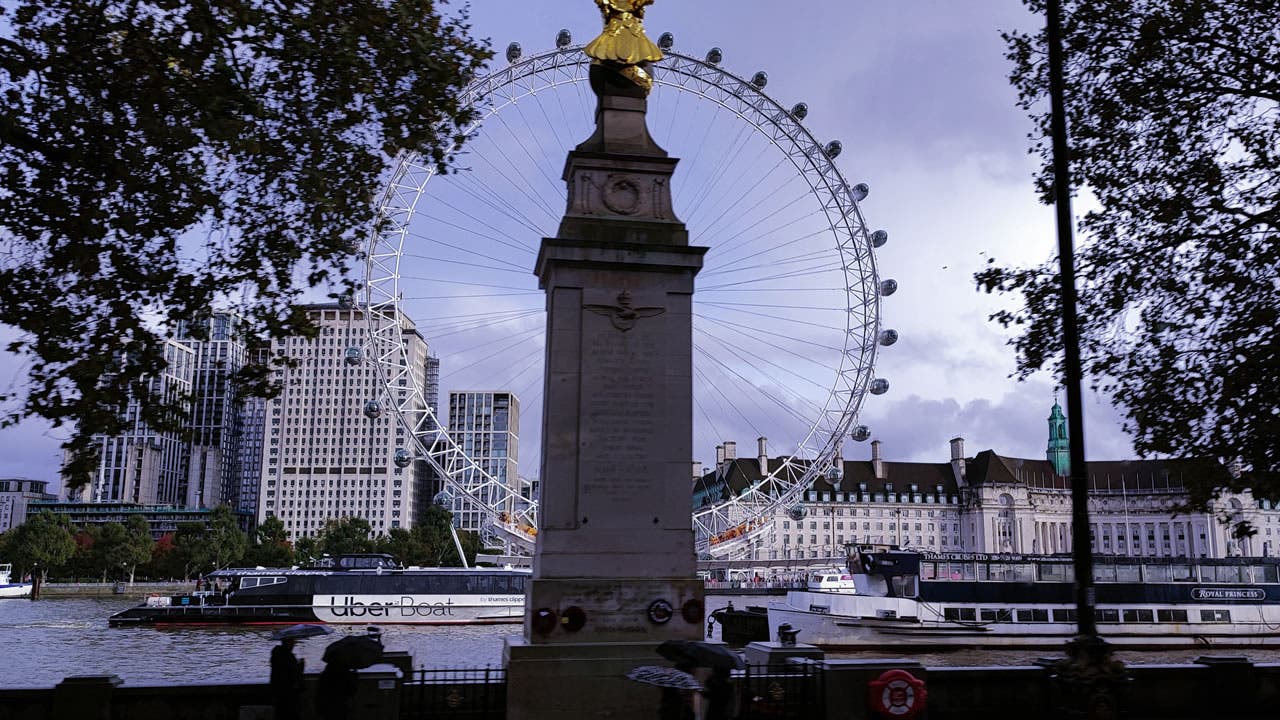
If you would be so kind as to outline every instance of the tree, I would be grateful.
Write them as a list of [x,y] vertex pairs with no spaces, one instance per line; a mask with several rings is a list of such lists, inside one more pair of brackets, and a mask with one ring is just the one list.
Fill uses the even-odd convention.
[[247,549],[244,560],[246,565],[269,567],[287,567],[294,564],[294,551],[288,540],[284,524],[280,518],[273,516],[264,520],[257,530],[255,543]]
[[8,543],[8,549],[20,578],[26,571],[38,576],[41,581],[45,579],[50,569],[60,566],[70,559],[76,547],[68,518],[64,515],[55,515],[47,511],[43,511],[28,519],[13,531],[13,536]]
[[228,567],[240,560],[244,555],[248,545],[248,539],[245,533],[239,526],[234,514],[228,506],[222,505],[210,512],[207,536],[209,558],[218,569]]
[[[315,333],[295,304],[306,285],[348,288],[353,247],[374,221],[372,203],[396,153],[414,149],[443,170],[473,113],[459,104],[459,90],[490,55],[486,45],[471,41],[465,12],[447,18],[432,0],[352,0],[348,2],[269,2],[265,0],[15,0],[0,6],[0,288],[0,321],[24,333],[8,349],[28,355],[28,384],[15,410],[4,422],[40,415],[57,426],[72,423],[64,476],[72,488],[83,484],[96,464],[92,436],[122,431],[122,406],[131,397],[141,400],[141,419],[155,429],[176,428],[185,412],[180,398],[155,398],[147,381],[164,367],[163,342],[180,326],[249,291],[239,307],[250,339]],[[271,394],[270,367],[251,365],[238,377],[243,392]]]
[[[1280,263],[1280,81],[1280,5],[1262,0],[1205,0],[1110,2],[1065,1],[1064,12],[1066,117],[1069,129],[1073,188],[1088,190],[1100,206],[1080,220],[1081,241],[1077,254],[1081,347],[1086,377],[1121,407],[1138,452],[1241,462],[1246,472],[1239,477],[1211,474],[1190,485],[1192,505],[1203,509],[1220,489],[1252,488],[1257,496],[1280,498],[1280,296],[1274,279]],[[1058,274],[1055,259],[1033,269],[992,266],[975,276],[981,290],[1021,294],[1025,307],[996,313],[992,318],[1021,332],[1014,340],[1021,377],[1047,367],[1060,369],[1062,346]],[[1005,34],[1021,106],[1035,118],[1034,148],[1044,163],[1036,185],[1044,202],[1053,203],[1045,34]],[[1023,0],[1031,10],[1044,14],[1044,0]]]
[[328,520],[319,535],[317,543],[319,552],[333,556],[345,554],[373,552],[374,544],[370,537],[371,527],[367,519],[351,516]]

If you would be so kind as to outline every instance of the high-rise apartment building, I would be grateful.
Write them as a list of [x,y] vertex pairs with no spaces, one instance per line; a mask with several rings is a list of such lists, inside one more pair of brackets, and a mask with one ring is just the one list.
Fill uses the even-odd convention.
[[[240,331],[240,318],[231,312],[216,312],[207,318],[181,325],[177,334],[179,339],[191,346],[195,353],[192,386],[192,403],[189,424],[189,472],[185,508],[212,508],[224,503],[238,509],[241,486],[241,468],[240,441],[243,434],[241,409],[233,383],[234,375],[244,367],[248,359],[246,345]],[[192,324],[202,328],[202,339],[194,339]]]
[[[184,431],[162,432],[150,427],[141,420],[141,407],[137,398],[130,398],[125,411],[125,432],[116,436],[99,436],[95,439],[99,446],[99,465],[92,480],[80,491],[80,497],[86,502],[129,502],[153,505],[164,504],[179,506],[186,504],[193,493],[190,488],[188,443]],[[188,341],[167,340],[163,349],[166,365],[165,370],[149,380],[149,393],[168,402],[191,397],[197,353]]]
[[[331,519],[352,516],[367,518],[375,534],[413,525],[416,503],[425,482],[423,463],[417,462],[399,468],[394,461],[395,450],[409,447],[406,430],[397,422],[373,367],[351,350],[365,347],[368,329],[361,309],[332,304],[309,305],[305,308],[320,331],[315,338],[293,337],[272,346],[298,361],[295,367],[275,369],[275,378],[282,388],[280,395],[265,404],[260,493],[256,518],[280,517],[291,538],[313,536]],[[426,342],[406,315],[399,319],[413,382],[424,388],[429,361]],[[408,378],[402,381],[398,401],[412,396]],[[380,412],[370,419],[365,412],[370,401],[377,401]]]
[[[518,475],[519,401],[515,393],[499,391],[454,391],[449,394],[448,432],[483,472],[468,467],[459,479],[465,488],[479,488],[484,482],[484,472],[509,488],[504,499],[497,497],[499,493],[478,489],[479,499],[489,507],[497,507],[509,513],[514,510],[513,499],[521,489]],[[455,494],[452,507],[455,525],[463,529],[478,531],[483,527],[485,512],[466,496]]]

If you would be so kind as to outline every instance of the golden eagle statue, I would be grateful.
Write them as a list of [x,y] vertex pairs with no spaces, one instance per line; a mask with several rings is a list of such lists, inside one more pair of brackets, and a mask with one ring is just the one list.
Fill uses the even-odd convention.
[[584,52],[596,62],[614,65],[621,74],[646,91],[652,89],[653,79],[639,66],[643,63],[655,62],[664,58],[663,53],[645,34],[643,24],[644,8],[655,0],[595,0],[601,11],[604,22],[604,28],[601,34],[585,46]]

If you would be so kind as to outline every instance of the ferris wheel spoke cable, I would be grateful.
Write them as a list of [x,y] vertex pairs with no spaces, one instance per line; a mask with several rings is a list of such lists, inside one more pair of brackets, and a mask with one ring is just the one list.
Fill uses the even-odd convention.
[[[777,172],[784,162],[778,162],[766,173],[760,176],[750,190],[738,196],[707,225],[713,231],[712,240],[723,236],[740,241],[747,229],[754,228],[769,218],[812,196],[811,190],[804,188],[792,199],[790,193],[783,193],[786,189],[795,185],[793,179]],[[777,182],[768,186],[768,190],[758,192],[754,191],[775,176],[779,178]],[[747,204],[747,209],[741,212],[735,212],[743,203]],[[754,198],[764,199],[753,203],[749,201]]]
[[[464,325],[470,325],[481,319],[484,323],[476,326],[485,327],[496,319],[501,318],[508,318],[513,315],[524,317],[537,310],[533,308],[517,308],[502,310],[490,310],[472,313],[462,313],[450,315],[433,315],[429,326],[432,330],[455,329]],[[461,320],[466,322],[453,324],[446,321]]]
[[[766,329],[713,317],[702,314],[695,315],[718,325],[743,331],[746,337],[754,338],[760,335],[766,335],[785,340],[807,349],[819,348],[842,354],[844,353],[844,348],[821,344],[810,339],[799,338]],[[804,354],[784,348],[777,348],[800,359],[805,359],[822,367],[829,369],[813,360],[810,354]]]
[[[806,214],[800,215],[783,223],[761,231],[754,235],[749,236],[744,233],[733,235],[731,239],[719,247],[722,253],[730,249],[736,249],[740,246],[747,246],[759,240],[766,240],[785,229],[799,223],[810,219],[823,213],[822,209],[818,208]],[[786,206],[775,210],[764,217],[754,221],[746,227],[757,228],[764,223],[776,217],[780,213],[804,199],[804,196],[798,196]]]
[[[728,196],[734,198],[732,203],[718,214],[715,218],[704,225],[709,228],[718,228],[721,221],[748,198],[752,196],[753,192],[769,178],[777,168],[786,162],[786,157],[780,160],[768,171],[759,175],[755,182],[743,192],[735,196]],[[708,212],[714,211],[716,206],[709,206]],[[703,227],[700,217],[697,227]],[[711,236],[714,238],[719,236]]]
[[[798,271],[746,279],[734,282],[723,283],[705,288],[697,288],[698,293],[707,290],[718,290],[731,287],[741,287],[747,285],[756,285],[784,279],[830,274],[835,271],[828,267],[824,269],[811,271]],[[812,289],[807,286],[782,288],[794,292],[805,292]]]
[[[532,255],[536,254],[536,250],[530,245],[485,222],[471,213],[455,208],[461,214],[475,225],[469,225],[457,223],[426,213],[422,214],[425,219],[450,227],[525,253]],[[481,232],[474,226],[480,226],[492,231],[494,235]],[[414,237],[424,237],[415,232]]]
[[[544,125],[556,142],[559,157],[563,158],[569,149],[561,138],[558,129],[551,122],[545,108],[545,104],[537,99],[536,92],[531,92],[530,97],[534,99],[533,103],[537,108]],[[520,104],[513,103],[522,120],[529,129],[533,132],[533,125],[525,114]],[[544,158],[550,161],[554,161],[549,152],[544,150]],[[547,167],[556,167],[555,162],[549,162]],[[545,144],[539,143],[540,148]]]
[[[541,311],[535,310],[521,312],[498,320],[488,319],[456,324],[452,326],[444,326],[440,328],[433,328],[433,340],[462,333],[470,333],[480,330],[490,330],[500,325],[534,317]],[[476,348],[467,348],[467,352]]]
[[[706,357],[708,361],[744,381],[747,386],[752,388],[757,392],[769,398],[788,414],[803,422],[807,422],[807,418],[801,415],[791,404],[760,387],[746,378],[739,372],[722,361],[719,354],[708,351],[702,344],[695,343],[695,349]],[[760,373],[764,378],[778,387],[785,387],[777,378],[761,370],[749,357],[745,357],[735,348],[729,348],[729,355]],[[821,411],[821,408],[811,401],[800,396],[796,396],[796,401],[807,406],[810,411]]]
[[507,217],[528,230],[535,236],[541,236],[541,227],[531,218],[517,210],[512,203],[503,201],[501,197],[490,185],[473,180],[474,171],[467,170],[451,174],[448,178],[453,181],[449,186],[457,189],[496,213]]
[[721,402],[720,404],[722,409],[727,409],[747,423],[757,435],[761,434],[758,428],[752,420],[746,416],[720,387],[718,383],[705,372],[696,373],[701,376],[704,387],[711,389],[715,393],[713,398],[718,397]]
[[[752,129],[750,125],[742,123],[737,134],[726,151],[718,153],[719,159],[709,174],[711,182],[704,181],[690,203],[690,218],[699,218],[703,203],[714,190],[723,183],[729,167],[739,160],[742,153],[743,147],[754,134],[748,134],[748,130]],[[757,158],[764,155],[763,148]]]
[[404,300],[418,301],[433,300],[483,299],[522,296],[545,296],[545,293],[541,291],[529,291],[527,292],[485,293],[458,295],[424,295],[404,296]]
[[[517,147],[521,149],[526,158],[538,169],[539,173],[549,185],[554,186],[556,182],[547,172],[548,165],[555,166],[546,150],[541,151],[543,156],[541,160],[535,158],[528,148],[529,143],[527,140],[534,134],[532,128],[525,119],[518,103],[512,103],[524,122],[527,133],[521,134],[513,130],[502,113],[495,113],[494,116],[508,133],[515,139]],[[545,207],[554,218],[554,213],[549,206]],[[538,147],[545,148],[545,144],[537,143]],[[500,155],[507,156],[499,149]],[[523,172],[520,177],[524,177]]]
[[[702,302],[699,307],[721,308],[727,312],[742,314],[755,318],[764,318],[782,321],[789,324],[813,327],[828,331],[831,326],[827,324],[798,319],[793,317],[737,308],[723,307],[713,302]],[[710,316],[705,312],[699,312],[699,316]]]
[[[451,249],[456,250],[461,253],[502,265],[507,267],[494,267],[490,265],[479,265],[497,271],[531,273],[530,267],[531,259],[526,263],[519,263],[477,251],[472,248],[451,243],[418,233],[409,233],[412,237]],[[431,260],[448,264],[460,263],[461,261],[451,259],[445,260],[431,256],[414,253],[403,253],[401,258]]]
[[424,255],[412,255],[413,258],[435,262],[448,265],[457,265],[480,268],[493,272],[525,274],[531,274],[530,268],[521,268],[511,263],[514,266],[510,268],[498,267],[493,267],[492,264],[480,263],[476,263],[441,257]]
[[478,283],[473,281],[451,280],[432,276],[412,275],[399,275],[400,280],[408,280],[420,282],[456,285],[461,285],[473,288],[493,288],[508,291],[512,289],[511,284],[494,284]]
[[[499,147],[495,148],[510,172],[505,171],[488,158],[487,154],[476,151],[473,156],[484,162],[491,170],[495,174],[502,177],[510,187],[527,199],[552,222],[559,221],[553,210],[537,195],[530,192],[528,188],[533,186],[529,180],[512,161],[505,151]],[[513,173],[521,182],[516,182],[512,177]]]
[[[491,353],[492,357],[500,356],[500,352],[505,351],[534,339],[542,334],[544,328],[531,328],[512,335],[503,335],[491,340],[479,343],[464,349],[452,350],[446,355],[441,356],[441,360],[460,358],[472,354],[499,343],[511,341],[508,345],[499,348],[499,353]],[[459,365],[465,370],[460,370],[459,373],[467,371],[488,372],[487,368],[480,368],[478,371],[475,363]]]
[[825,233],[827,231],[819,230],[807,235],[786,242],[772,248],[767,248],[751,255],[741,256],[732,263],[717,263],[716,269],[708,272],[700,272],[699,277],[722,275],[731,272],[750,270],[808,261],[826,256],[832,251],[828,248],[813,250],[800,254],[784,256],[776,259],[769,259],[760,264],[743,266],[737,264],[751,260],[772,250],[776,250],[790,245]]
[[[757,167],[773,147],[767,144],[762,144],[755,155],[751,156],[737,149],[731,150],[734,154],[727,167],[706,186],[707,195],[697,203],[691,217],[701,227],[717,228],[727,215],[750,198],[756,197],[755,191],[775,174],[787,162],[785,157],[763,172],[759,171]],[[744,190],[735,190],[730,181],[755,176],[756,180]],[[745,166],[739,167],[740,162],[749,157],[750,159]],[[705,222],[704,218],[711,215],[715,217],[709,222]],[[768,195],[763,195],[765,201],[772,198]],[[711,191],[719,191],[711,198]]]
[[[695,343],[695,350],[707,358],[707,361],[718,367],[724,372],[738,378],[754,391],[742,393],[749,402],[755,406],[761,417],[771,417],[773,410],[761,405],[758,398],[762,396],[779,406],[788,414],[803,425],[807,422],[806,418],[783,400],[764,390],[748,380],[726,363],[722,361],[716,353],[712,353],[702,346]],[[763,437],[766,433],[760,431],[749,418],[743,417],[758,435]],[[742,414],[736,403],[726,397],[726,402],[730,403],[738,413]],[[703,376],[710,379],[710,374],[703,371]]]

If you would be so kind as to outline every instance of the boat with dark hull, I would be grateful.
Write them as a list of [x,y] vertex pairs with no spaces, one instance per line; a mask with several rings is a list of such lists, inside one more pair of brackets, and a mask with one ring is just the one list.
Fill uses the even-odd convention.
[[523,622],[525,585],[530,573],[527,569],[469,568],[399,568],[388,555],[343,555],[328,566],[296,568],[242,568],[219,570],[202,578],[202,589],[188,594],[149,596],[144,603],[111,616],[108,623],[113,626],[265,624],[323,623],[356,624],[426,624],[431,625],[516,623]]
[[[838,588],[829,581],[833,573],[822,573],[823,580],[768,605],[768,620],[772,634],[784,623],[799,631],[801,641],[830,649],[1004,647],[1060,647],[1077,632],[1073,563],[1069,556],[997,555],[961,553],[933,553],[862,548],[849,557],[850,587]],[[1280,647],[1280,558],[1200,558],[1099,556],[1093,561],[1098,634],[1115,646],[1150,649]]]

